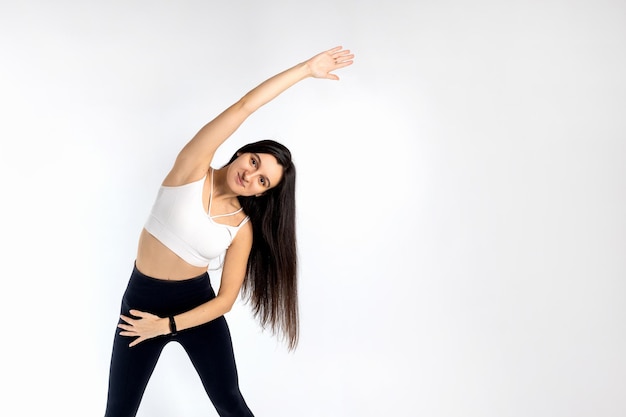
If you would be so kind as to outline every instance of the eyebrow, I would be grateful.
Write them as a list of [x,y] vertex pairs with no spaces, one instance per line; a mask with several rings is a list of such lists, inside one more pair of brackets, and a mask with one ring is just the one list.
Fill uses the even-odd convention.
[[[258,167],[260,167],[262,163],[262,161],[260,157],[257,153],[253,152],[251,153],[254,155],[258,162]],[[271,183],[270,179],[266,176],[264,176],[267,182],[266,188],[270,188],[271,184]]]

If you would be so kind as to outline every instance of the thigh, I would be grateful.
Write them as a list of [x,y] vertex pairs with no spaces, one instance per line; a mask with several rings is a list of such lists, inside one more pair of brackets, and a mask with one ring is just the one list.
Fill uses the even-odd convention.
[[110,368],[108,397],[107,399],[106,416],[124,417],[135,415],[137,411],[149,380],[155,368],[156,364],[164,346],[170,340],[165,337],[154,338],[143,342],[133,347],[128,346],[133,338],[118,335],[120,329],[117,329],[114,339]]
[[225,318],[222,316],[208,323],[180,333],[177,338],[189,356],[202,381],[205,389],[211,400],[221,416],[253,416],[245,402],[239,388],[237,370],[233,350],[230,332]]

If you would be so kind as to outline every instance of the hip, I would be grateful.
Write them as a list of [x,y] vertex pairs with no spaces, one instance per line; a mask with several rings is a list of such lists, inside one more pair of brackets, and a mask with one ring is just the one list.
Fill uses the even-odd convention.
[[144,274],[135,266],[132,272],[122,300],[122,312],[127,312],[131,309],[146,311],[160,316],[175,315],[196,307],[215,298],[215,293],[211,285],[210,278],[207,272],[192,278],[178,281],[165,280],[151,277]]

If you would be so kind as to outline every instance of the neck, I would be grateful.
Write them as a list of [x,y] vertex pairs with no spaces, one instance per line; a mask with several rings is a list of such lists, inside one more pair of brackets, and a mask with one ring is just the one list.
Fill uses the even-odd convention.
[[213,199],[235,199],[238,195],[234,192],[228,187],[227,180],[227,167],[219,169],[213,169]]

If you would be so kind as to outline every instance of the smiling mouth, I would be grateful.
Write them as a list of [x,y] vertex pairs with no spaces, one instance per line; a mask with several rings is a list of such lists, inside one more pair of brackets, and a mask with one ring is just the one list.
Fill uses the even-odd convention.
[[237,175],[237,181],[239,185],[243,187],[243,182],[241,177],[239,173]]

